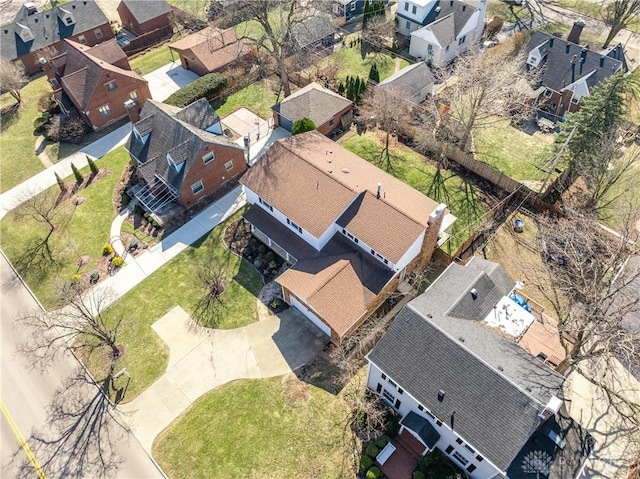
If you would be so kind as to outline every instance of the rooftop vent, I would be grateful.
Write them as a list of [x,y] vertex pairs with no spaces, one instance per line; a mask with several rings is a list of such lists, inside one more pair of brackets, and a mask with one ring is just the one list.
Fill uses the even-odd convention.
[[478,298],[478,291],[474,288],[472,288],[470,292],[472,299],[475,300]]
[[445,394],[444,390],[440,389],[438,393],[438,401],[442,402],[444,399]]
[[376,196],[378,200],[379,199],[381,195],[381,193],[382,183],[378,182],[380,183],[377,183],[377,192]]
[[342,170],[341,171],[346,174],[350,173],[350,170],[347,168],[342,168]]
[[440,13],[441,9],[439,6],[435,8],[435,12],[438,13]]

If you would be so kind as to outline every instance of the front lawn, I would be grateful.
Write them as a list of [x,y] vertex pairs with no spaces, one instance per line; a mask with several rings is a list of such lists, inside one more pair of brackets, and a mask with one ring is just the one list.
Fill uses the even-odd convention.
[[[342,80],[348,76],[352,76],[356,75],[366,79],[368,79],[372,65],[376,64],[379,72],[381,81],[392,75],[396,70],[396,59],[387,54],[373,51],[365,45],[357,44],[352,47],[348,46],[339,50],[324,58],[320,62],[320,67],[327,65],[331,61],[336,61],[341,67],[336,77]],[[398,70],[408,65],[408,61],[404,59],[399,60]]]
[[486,17],[490,22],[495,16],[499,16],[503,18],[505,22],[515,23],[517,20],[524,21],[530,20],[531,14],[525,6],[511,5],[508,4],[502,0],[489,0],[486,13]]
[[[21,89],[22,104],[19,108],[3,115],[1,119],[0,150],[0,192],[5,192],[23,182],[44,169],[43,165],[35,154],[35,143],[36,137],[33,126],[34,120],[40,116],[38,109],[38,101],[41,96],[52,91],[44,76],[30,82]],[[2,104],[6,106],[10,101],[5,95]]]
[[268,79],[264,79],[257,83],[251,84],[239,90],[225,98],[219,99],[212,104],[218,115],[222,118],[242,107],[246,107],[264,119],[269,119],[272,115],[271,107],[276,103],[277,99],[276,94],[273,90],[271,83]]
[[[486,212],[479,199],[478,193],[474,185],[450,171],[442,170],[438,173],[436,167],[425,157],[394,140],[391,147],[393,158],[393,170],[389,172],[412,187],[438,202],[446,203],[452,214],[458,218],[451,229],[452,239],[445,248],[450,252],[454,251],[471,235],[472,230],[465,230]],[[380,163],[382,148],[382,142],[375,133],[369,132],[362,135],[352,136],[343,142],[343,146],[351,151],[384,169],[385,165]]]
[[[140,69],[141,75],[145,75],[172,62],[171,52],[166,44],[160,46],[147,51],[130,60],[131,70]],[[174,59],[179,63],[179,59],[178,55],[174,53]]]
[[[204,288],[198,283],[194,273],[198,265],[204,264],[224,268],[227,278],[226,291],[222,297],[223,308],[215,327],[225,329],[241,327],[256,321],[256,297],[262,285],[261,278],[252,266],[227,250],[222,242],[223,232],[227,225],[242,215],[238,212],[170,261],[123,296],[114,306],[114,310],[124,310],[125,314],[119,333],[119,340],[124,346],[126,353],[118,366],[126,367],[131,375],[131,382],[127,390],[127,400],[131,400],[155,381],[166,370],[167,358],[166,347],[153,331],[150,326],[172,308],[179,305],[192,315],[195,301],[204,293]],[[89,366],[95,378],[104,378],[103,363],[96,357]]]
[[[55,263],[47,261],[36,261],[28,265],[28,260],[33,256],[26,254],[27,250],[47,235],[49,229],[46,224],[37,222],[31,217],[20,217],[21,213],[29,212],[29,208],[23,204],[5,216],[0,223],[0,245],[11,262],[44,306],[50,308],[56,306],[55,284],[60,280],[70,281],[75,273],[86,274],[95,269],[100,259],[103,245],[108,241],[111,224],[116,215],[112,201],[112,193],[130,159],[128,153],[121,147],[109,153],[98,162],[99,168],[108,168],[110,173],[81,190],[74,196],[85,199],[82,203],[74,206],[69,198],[56,208],[66,214],[55,223],[57,228],[52,235],[50,241]],[[90,255],[89,263],[79,268],[77,262],[81,255]],[[54,198],[60,192],[57,183],[48,190]],[[71,176],[64,180],[70,189],[76,179]],[[89,175],[88,167],[81,170],[85,177]],[[37,196],[41,198],[47,196],[46,192]]]
[[298,380],[294,374],[263,380],[242,380],[224,386],[205,395],[193,404],[181,417],[158,436],[153,447],[153,455],[171,478],[195,478],[212,477],[237,478],[300,478],[304,477],[325,478],[342,477],[343,449],[342,435],[344,427],[343,420],[346,415],[345,404],[339,396],[335,396],[313,385]]

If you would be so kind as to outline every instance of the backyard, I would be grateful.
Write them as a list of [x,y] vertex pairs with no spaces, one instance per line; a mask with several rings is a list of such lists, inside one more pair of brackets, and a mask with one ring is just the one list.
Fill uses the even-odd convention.
[[348,76],[359,76],[368,80],[370,70],[373,64],[377,65],[381,81],[387,78],[397,71],[410,64],[407,60],[400,58],[395,59],[387,54],[373,51],[365,45],[357,44],[352,47],[346,46],[322,59],[318,65],[320,69],[327,66],[332,61],[337,63],[340,67],[337,76],[337,80],[343,80]]
[[[167,64],[172,62],[171,53],[166,43],[162,45],[148,50],[133,57],[129,62],[132,70],[140,69],[141,75],[145,75]],[[179,59],[177,55],[174,56],[179,65]]]
[[264,119],[269,119],[272,115],[271,108],[277,101],[276,93],[274,92],[272,80],[267,78],[255,83],[248,85],[225,98],[214,101],[212,104],[218,115],[222,118],[242,107],[246,107]]

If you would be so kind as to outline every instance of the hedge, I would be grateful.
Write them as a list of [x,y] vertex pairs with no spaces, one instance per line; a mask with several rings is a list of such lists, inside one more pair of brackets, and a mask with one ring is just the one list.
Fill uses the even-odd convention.
[[211,99],[225,87],[227,83],[226,77],[219,73],[210,73],[198,79],[175,92],[164,101],[164,103],[179,107],[184,107],[201,98]]

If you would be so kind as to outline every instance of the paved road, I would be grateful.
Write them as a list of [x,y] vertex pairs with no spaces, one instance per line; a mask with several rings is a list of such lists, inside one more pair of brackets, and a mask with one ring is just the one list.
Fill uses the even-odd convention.
[[[38,307],[34,299],[14,273],[4,256],[0,254],[0,315],[1,321],[0,408],[2,412],[1,427],[0,478],[39,477],[34,472],[33,462],[39,463],[48,478],[70,477],[113,478],[163,478],[162,474],[132,435],[118,424],[123,421],[99,392],[96,386],[89,382],[73,356],[69,352],[60,353],[45,373],[31,368],[23,356],[16,353],[16,346],[29,336],[22,330],[14,327],[14,318],[21,312],[34,310]],[[22,435],[28,442],[28,451],[21,447],[16,435]]]

